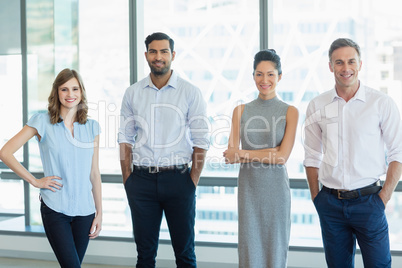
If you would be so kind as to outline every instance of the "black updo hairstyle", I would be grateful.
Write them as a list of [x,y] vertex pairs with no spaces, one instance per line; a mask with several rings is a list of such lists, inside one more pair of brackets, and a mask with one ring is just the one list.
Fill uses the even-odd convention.
[[274,63],[275,64],[275,68],[278,72],[278,75],[281,75],[282,73],[280,57],[279,56],[274,49],[268,49],[260,51],[254,56],[254,62],[253,75],[258,65],[261,61],[270,61]]

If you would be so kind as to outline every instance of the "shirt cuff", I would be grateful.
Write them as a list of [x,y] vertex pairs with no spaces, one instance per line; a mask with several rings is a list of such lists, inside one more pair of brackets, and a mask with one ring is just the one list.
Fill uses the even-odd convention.
[[117,141],[119,144],[123,143],[132,144],[130,145],[134,146],[134,142],[133,140],[129,141],[131,140],[127,139],[125,135],[121,133],[118,133],[118,137]]
[[397,162],[402,163],[402,155],[398,154],[399,155],[395,155],[388,157],[387,158],[387,162],[389,163],[393,162]]
[[193,144],[193,147],[195,147],[206,150],[206,152],[209,148],[209,144],[205,145],[206,144]]
[[320,168],[321,162],[322,161],[310,159],[305,159],[307,160],[304,160],[303,164],[305,167],[309,167]]

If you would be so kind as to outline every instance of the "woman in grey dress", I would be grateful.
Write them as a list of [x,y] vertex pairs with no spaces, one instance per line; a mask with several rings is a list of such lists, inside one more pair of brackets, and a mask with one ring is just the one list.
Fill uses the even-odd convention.
[[239,223],[238,242],[239,268],[285,268],[287,264],[287,256],[290,233],[290,204],[291,200],[288,176],[285,165],[294,145],[298,119],[298,112],[296,108],[285,103],[278,99],[276,92],[277,83],[281,80],[282,75],[280,58],[273,49],[258,52],[255,56],[253,77],[259,93],[258,98],[244,105],[239,105],[234,109],[228,149],[224,153],[226,163],[242,163],[238,179],[238,209]]

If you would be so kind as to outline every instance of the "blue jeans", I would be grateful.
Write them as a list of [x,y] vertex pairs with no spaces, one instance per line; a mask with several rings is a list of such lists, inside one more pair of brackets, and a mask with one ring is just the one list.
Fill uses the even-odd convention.
[[89,242],[89,236],[90,230],[95,214],[92,214],[88,216],[68,216],[50,209],[42,200],[41,205],[41,212],[43,224],[47,237],[59,263],[62,268],[80,268]]
[[354,267],[354,259],[356,248],[356,239],[359,244],[365,268],[372,268],[377,267],[386,268],[391,267],[391,259],[388,229],[388,225],[385,214],[385,207],[377,192],[373,194],[350,199],[339,199],[334,195],[326,191],[321,190],[314,200],[314,203],[320,219],[326,261],[329,268],[345,268]]
[[132,215],[134,238],[137,248],[137,268],[150,267],[155,267],[158,245],[160,228],[163,212],[165,214],[175,255],[177,267],[196,267],[196,261],[194,239],[195,211],[195,186],[190,176],[188,168],[184,170],[171,170],[153,174],[142,170],[134,170],[125,183],[125,188]]

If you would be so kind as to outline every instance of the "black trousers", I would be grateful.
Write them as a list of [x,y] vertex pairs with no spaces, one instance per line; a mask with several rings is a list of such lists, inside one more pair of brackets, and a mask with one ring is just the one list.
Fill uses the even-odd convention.
[[94,220],[95,214],[93,214],[86,216],[69,216],[55,211],[46,206],[46,205],[42,200],[41,205],[41,214],[44,228],[49,242],[56,256],[59,263],[62,268],[80,268],[89,242],[90,229]]
[[125,188],[131,211],[134,235],[134,239],[137,247],[137,268],[148,267],[155,267],[158,246],[160,227],[163,213],[165,214],[175,255],[177,267],[196,267],[196,260],[194,246],[195,202],[195,186],[190,176],[189,168],[182,170],[170,170],[157,173],[150,173],[146,170],[134,170],[125,183]]

